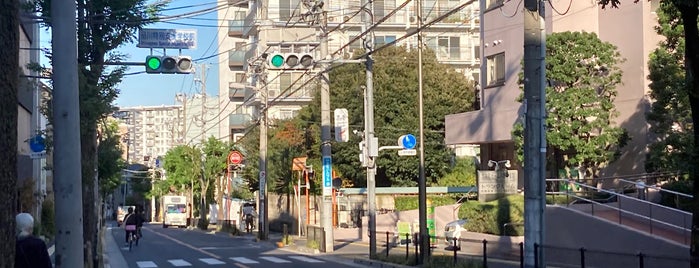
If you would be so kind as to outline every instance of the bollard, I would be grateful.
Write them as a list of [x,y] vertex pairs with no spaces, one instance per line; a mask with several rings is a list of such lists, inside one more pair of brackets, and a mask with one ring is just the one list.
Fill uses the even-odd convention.
[[389,237],[389,233],[390,232],[386,231],[386,257],[390,256],[389,255],[390,244]]
[[425,236],[427,241],[427,257],[431,257],[432,251],[431,239],[432,239],[430,235],[429,234]]
[[405,241],[406,245],[406,261],[409,257],[409,248],[410,242],[409,244],[410,238],[409,240],[409,235],[410,234],[406,233],[406,237]]
[[639,258],[639,268],[644,268],[644,254],[641,252],[640,251],[637,255]]
[[538,257],[539,255],[538,253],[539,249],[539,245],[536,243],[534,243],[534,267],[538,268],[539,266],[539,261]]
[[580,260],[581,268],[585,268],[585,250],[587,250],[583,247],[582,247],[578,250],[580,250]]
[[520,268],[524,268],[524,243],[522,242],[519,243],[520,253]]
[[415,249],[416,263],[420,263],[420,259],[419,248],[418,249],[420,242],[421,244],[420,238],[418,233],[415,233],[414,236],[415,241],[414,245]]
[[455,266],[457,262],[457,239],[455,236],[453,239],[453,262]]
[[487,262],[487,240],[483,239],[485,240],[482,240],[483,246],[483,267],[486,268],[488,267]]

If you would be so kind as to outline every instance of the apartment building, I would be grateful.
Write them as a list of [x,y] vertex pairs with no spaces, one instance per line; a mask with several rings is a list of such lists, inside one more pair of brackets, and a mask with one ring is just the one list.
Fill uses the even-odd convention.
[[[320,57],[318,48],[320,31],[317,23],[309,22],[310,16],[303,16],[314,12],[308,8],[314,5],[318,6],[318,1],[290,0],[229,0],[230,8],[218,11],[218,17],[228,21],[229,28],[219,30],[218,37],[222,51],[229,51],[220,55],[220,62],[228,62],[228,68],[219,68],[220,96],[228,95],[231,103],[222,113],[229,116],[228,124],[221,124],[220,133],[229,133],[232,138],[239,137],[257,116],[258,108],[263,104],[259,92],[259,83],[251,66],[259,62],[264,62],[262,55],[277,52],[311,53],[316,59]],[[449,64],[469,78],[477,80],[480,72],[480,8],[477,1],[447,16],[447,12],[465,2],[456,0],[423,0],[423,15],[425,23],[435,19],[440,21],[424,31],[424,43],[434,51],[441,62]],[[326,12],[328,29],[332,29],[328,35],[328,50],[333,59],[350,58],[357,49],[363,48],[361,38],[349,44],[363,30],[361,0],[330,0],[323,1],[322,10]],[[268,101],[269,105],[268,115],[271,120],[293,117],[305,105],[311,101],[315,93],[315,84],[311,81],[313,74],[303,75],[304,71],[268,71],[267,76]],[[396,41],[417,27],[416,1],[401,7],[403,1],[395,0],[374,1],[374,21],[385,19],[375,30],[375,42],[377,46]],[[412,36],[395,43],[410,48],[416,48],[417,36]]]
[[179,105],[174,105],[164,106],[153,106],[121,107],[115,116],[120,120],[120,131],[126,130],[124,135],[122,132],[122,140],[127,162],[134,164],[138,163],[146,166],[153,167],[157,158],[165,155],[167,151],[183,141],[183,132],[185,124],[183,107]]
[[[616,119],[616,124],[628,130],[631,137],[630,143],[624,148],[620,160],[613,163],[602,172],[601,176],[637,174],[644,173],[645,152],[649,141],[649,126],[644,117],[650,106],[648,96],[648,56],[661,39],[652,28],[658,23],[655,13],[659,0],[625,4],[619,9],[601,9],[594,0],[586,1],[563,0],[565,1],[547,1],[545,7],[547,32],[582,31],[597,33],[601,40],[615,44],[625,60],[620,66],[623,71],[622,84],[617,86],[618,95],[615,100],[616,108],[620,114]],[[523,57],[523,11],[516,1],[487,0],[481,2],[481,44],[482,53],[481,80],[481,110],[450,115],[445,118],[446,130],[446,143],[453,146],[472,145],[480,145],[480,162],[510,160],[515,161],[515,156],[511,133],[516,120],[523,116],[521,103],[515,101],[521,92],[518,83],[518,75],[521,71],[521,61]],[[551,171],[548,176],[557,176],[556,171]]]
[[[30,139],[46,129],[47,120],[40,112],[39,108],[43,94],[47,88],[37,79],[28,76],[38,77],[39,73],[28,68],[27,64],[40,62],[40,39],[39,25],[22,19],[19,28],[19,52],[20,82],[17,91],[17,108],[18,112],[17,133],[17,166],[18,200],[17,207],[19,211],[31,213],[37,222],[41,221],[42,202],[47,198],[52,199],[51,187],[46,188],[51,182],[50,171],[44,168],[49,166],[46,155],[33,154],[29,144]],[[25,17],[34,15],[22,10],[20,15]]]

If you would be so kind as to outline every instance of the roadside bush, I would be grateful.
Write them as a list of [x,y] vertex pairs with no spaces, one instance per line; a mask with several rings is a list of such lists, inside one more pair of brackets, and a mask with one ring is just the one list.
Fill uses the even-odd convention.
[[41,217],[40,228],[40,232],[37,234],[43,235],[47,237],[52,238],[55,233],[55,212],[54,203],[49,200],[44,200],[42,204]]
[[[414,210],[419,208],[418,196],[398,196],[394,198],[395,206],[395,211],[401,211]],[[455,204],[457,200],[450,196],[442,196],[434,195],[426,197],[431,201],[433,206],[437,207],[438,206],[451,205]]]
[[197,225],[199,229],[203,230],[207,230],[208,228],[209,222],[208,218],[200,218]]
[[468,221],[465,226],[468,231],[499,235],[520,236],[524,234],[523,226],[517,225],[505,227],[504,224],[509,223],[520,223],[524,222],[524,199],[522,195],[512,195],[492,201],[482,204],[477,202],[471,202],[463,203],[459,211],[459,218],[464,218]]
[[[674,194],[661,191],[661,197],[660,204],[666,206],[675,208],[690,212],[690,206],[691,198],[686,197],[682,197]],[[691,195],[693,186],[692,182],[688,180],[679,180],[666,183],[660,187],[663,189],[683,193]]]

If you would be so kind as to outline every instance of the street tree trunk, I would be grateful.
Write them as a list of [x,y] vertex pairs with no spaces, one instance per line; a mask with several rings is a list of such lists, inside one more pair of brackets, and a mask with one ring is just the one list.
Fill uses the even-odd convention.
[[85,268],[91,268],[94,264],[94,258],[99,255],[96,251],[98,216],[96,212],[97,206],[97,186],[96,182],[97,174],[97,164],[96,129],[88,127],[81,129],[81,151],[83,194],[83,235],[85,250]]
[[0,16],[2,23],[0,23],[0,57],[9,64],[4,64],[0,69],[0,154],[4,157],[0,164],[0,199],[2,203],[0,207],[0,241],[4,241],[0,246],[0,268],[9,268],[14,267],[15,246],[15,225],[17,178],[17,123],[18,119],[17,100],[17,91],[19,84],[19,22],[18,18],[19,0],[0,0]]

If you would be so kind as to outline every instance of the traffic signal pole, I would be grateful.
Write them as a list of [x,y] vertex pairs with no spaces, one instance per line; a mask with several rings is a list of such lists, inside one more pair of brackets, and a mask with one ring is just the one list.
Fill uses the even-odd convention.
[[[377,148],[378,144],[373,143],[377,140],[374,136],[374,113],[373,90],[373,57],[370,53],[373,51],[374,37],[373,30],[365,35],[363,42],[367,51],[365,64],[366,70],[366,84],[364,94],[364,115],[365,119],[364,142],[364,147],[362,151],[366,168],[367,184],[367,200],[369,224],[368,228],[370,244],[369,250],[370,257],[376,255],[377,251],[376,224],[376,183],[375,179],[376,171],[376,167],[375,163],[376,155],[373,155],[372,151],[378,152],[378,149],[374,150],[370,148]],[[362,19],[364,23],[362,31],[363,33],[373,25],[373,1],[369,0],[362,0],[362,7],[366,6],[362,16]]]
[[53,102],[60,105],[53,105],[53,116],[54,120],[53,141],[54,146],[53,171],[54,178],[53,183],[55,194],[56,224],[55,267],[84,267],[83,239],[82,186],[80,129],[79,112],[78,68],[77,61],[76,2],[72,0],[58,0],[54,2],[51,18],[53,22],[52,34],[53,44]]
[[525,120],[524,143],[524,193],[525,205],[524,234],[525,238],[524,251],[524,267],[545,267],[544,249],[541,245],[544,241],[545,186],[546,142],[546,134],[544,130],[545,100],[545,25],[544,0],[524,0],[524,90]]
[[423,75],[422,60],[423,40],[421,31],[423,18],[422,9],[422,0],[417,0],[417,15],[418,63],[418,89],[419,123],[419,176],[418,181],[419,215],[419,253],[418,264],[424,263],[428,255],[428,250],[430,250],[427,226],[426,185],[424,149],[424,133],[423,104]]

